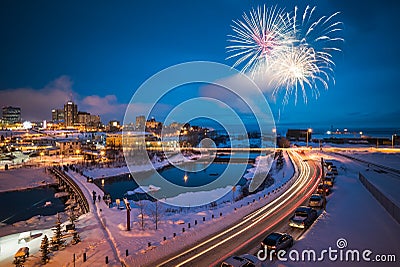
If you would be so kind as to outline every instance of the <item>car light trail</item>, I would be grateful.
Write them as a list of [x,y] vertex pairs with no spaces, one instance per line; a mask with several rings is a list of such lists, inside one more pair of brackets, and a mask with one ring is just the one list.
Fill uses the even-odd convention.
[[[245,216],[241,222],[229,228],[193,247],[159,264],[158,266],[164,265],[185,255],[194,251],[199,248],[208,244],[226,234],[233,231],[238,228],[245,225],[246,223],[250,223],[250,224],[232,234],[228,237],[207,248],[174,266],[181,266],[201,256],[242,233],[253,227],[261,221],[274,214],[278,209],[286,204],[294,196],[303,193],[314,182],[312,189],[309,193],[312,193],[316,188],[318,179],[315,181],[316,171],[311,179],[308,179],[311,173],[310,166],[302,161],[301,156],[296,153],[289,153],[297,159],[300,164],[300,172],[299,176],[290,189],[294,189],[294,191],[288,190],[265,206],[250,214]],[[277,221],[272,224],[272,226],[279,222],[291,212],[292,212],[295,207],[280,217]],[[303,202],[308,196],[307,194],[299,201]],[[268,210],[265,214],[260,214],[267,210]]]
[[[252,237],[247,241],[238,246],[235,250],[230,252],[211,264],[209,265],[214,267],[217,263],[233,254],[234,254],[234,252],[239,250],[243,247],[250,243],[252,241],[260,236],[273,227],[294,211],[298,205],[302,203],[308,198],[310,194],[307,194],[299,200],[290,210],[282,215],[276,220],[261,232],[256,235]],[[316,187],[317,187],[318,183],[315,183],[312,188],[311,192],[315,191]],[[313,177],[307,185],[307,186],[315,179],[316,173],[314,173]],[[263,219],[261,219],[256,221],[257,224],[258,222]],[[320,177],[320,175],[317,180],[318,181]],[[306,190],[306,187],[302,192]]]

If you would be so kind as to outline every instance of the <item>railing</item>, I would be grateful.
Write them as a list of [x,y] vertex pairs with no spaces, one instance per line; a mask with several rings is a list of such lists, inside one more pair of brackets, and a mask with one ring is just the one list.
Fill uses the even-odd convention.
[[371,165],[369,166],[374,166],[391,172],[397,175],[400,175],[400,170],[389,167],[382,165],[370,162],[357,158],[344,154],[336,152],[332,152],[338,155],[342,156],[355,161],[361,162],[367,164]]
[[77,201],[81,208],[83,213],[87,213],[90,211],[89,206],[89,204],[84,194],[81,189],[71,178],[64,174],[64,172],[56,167],[52,167],[50,170],[57,178],[62,180],[64,182],[74,191],[77,196]]

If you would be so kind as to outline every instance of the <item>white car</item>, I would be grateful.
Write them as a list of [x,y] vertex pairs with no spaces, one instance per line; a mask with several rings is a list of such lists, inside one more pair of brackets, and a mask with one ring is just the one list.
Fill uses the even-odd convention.
[[323,197],[321,195],[317,194],[314,194],[310,197],[309,202],[309,206],[312,207],[322,207],[323,205]]
[[242,254],[244,255],[236,256],[232,256],[223,261],[220,266],[223,267],[245,267],[258,266],[262,266],[262,262],[255,256],[248,254]]

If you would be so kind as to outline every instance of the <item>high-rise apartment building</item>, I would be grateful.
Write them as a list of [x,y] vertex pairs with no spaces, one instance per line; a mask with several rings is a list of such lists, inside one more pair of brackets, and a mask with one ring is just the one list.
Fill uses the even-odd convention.
[[99,115],[93,115],[87,112],[78,111],[77,120],[76,122],[80,125],[84,126],[99,127],[101,123]]
[[52,120],[55,124],[56,123],[64,122],[64,110],[62,109],[53,109],[52,112]]
[[77,106],[74,102],[70,101],[68,101],[64,106],[64,116],[65,124],[67,127],[70,126],[74,126],[74,123],[77,122],[78,111]]
[[21,109],[18,107],[7,106],[2,108],[2,119],[3,123],[10,124],[21,122]]

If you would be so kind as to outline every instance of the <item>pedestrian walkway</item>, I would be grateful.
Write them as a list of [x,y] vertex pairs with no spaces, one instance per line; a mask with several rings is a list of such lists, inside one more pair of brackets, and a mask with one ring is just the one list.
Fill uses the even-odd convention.
[[[79,174],[72,171],[68,171],[67,175],[72,178],[81,189],[89,203],[90,213],[92,213],[96,219],[96,223],[101,231],[103,236],[98,238],[101,240],[105,240],[107,246],[100,251],[97,252],[99,255],[91,257],[91,260],[88,259],[88,263],[92,262],[94,264],[105,264],[105,257],[108,256],[109,266],[121,266],[121,262],[118,256],[118,254],[115,248],[116,244],[110,232],[107,228],[106,217],[103,212],[108,209],[108,205],[102,200],[103,192],[93,183],[87,182],[87,178]],[[98,196],[100,196],[100,200],[99,200]]]

